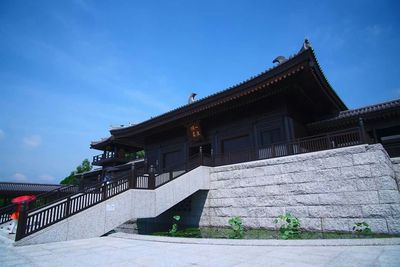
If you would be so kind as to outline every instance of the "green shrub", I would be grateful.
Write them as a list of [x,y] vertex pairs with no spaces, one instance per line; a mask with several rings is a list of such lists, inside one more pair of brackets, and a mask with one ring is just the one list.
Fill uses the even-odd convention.
[[169,231],[168,233],[170,234],[168,235],[175,236],[178,230],[178,226],[177,223],[181,218],[179,215],[175,215],[174,217],[173,215],[173,219],[177,222],[174,223],[173,223],[172,227]]
[[285,213],[285,214],[278,216],[278,218],[273,221],[276,224],[280,223],[281,225],[279,230],[280,236],[281,238],[285,239],[289,239],[297,237],[300,235],[300,223],[299,219],[289,213]]
[[353,225],[353,231],[358,234],[371,234],[372,232],[370,228],[368,223],[364,222],[358,222]]
[[233,231],[233,234],[229,236],[231,237],[229,238],[242,238],[244,233],[244,228],[242,224],[242,221],[240,217],[231,217],[228,222],[230,226]]

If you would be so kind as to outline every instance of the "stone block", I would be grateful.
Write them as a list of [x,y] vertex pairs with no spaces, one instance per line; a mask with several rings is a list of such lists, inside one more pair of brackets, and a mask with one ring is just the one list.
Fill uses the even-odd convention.
[[361,222],[365,221],[369,226],[372,232],[375,233],[388,233],[388,229],[387,224],[385,219],[371,218],[360,218],[359,220],[352,222],[354,224],[350,226],[353,227],[355,222]]
[[285,191],[282,191],[282,189],[280,185],[269,185],[271,186],[259,187],[255,187],[259,189],[257,190],[263,192],[259,195],[262,196],[269,196],[278,195],[282,195],[286,193]]
[[264,168],[260,167],[255,167],[257,168],[248,168],[241,170],[241,178],[246,178],[253,177],[264,176]]
[[321,168],[323,169],[320,169],[312,172],[310,173],[314,175],[309,176],[311,181],[321,181],[338,180],[342,179],[341,168],[335,168],[327,169]]
[[347,166],[353,166],[353,160],[352,155],[343,155],[339,156],[334,156],[323,159],[322,164],[323,167],[327,169],[331,168],[335,168]]
[[386,221],[387,221],[388,231],[390,233],[396,234],[400,234],[400,220],[397,218],[387,218]]
[[357,205],[343,205],[341,206],[309,206],[308,209],[309,215],[310,217],[319,218],[348,218],[361,217],[362,215],[361,207]]
[[400,204],[392,204],[390,205],[391,209],[391,213],[393,218],[400,218]]
[[208,202],[208,207],[214,208],[217,207],[228,207],[239,206],[238,203],[236,203],[235,199],[231,198],[219,198],[217,199],[210,199],[209,204]]
[[341,175],[338,175],[338,179],[340,176],[342,179],[361,178],[368,177],[366,178],[371,177],[371,169],[369,165],[361,165],[357,166],[352,166],[342,167],[340,168],[341,172]]
[[378,186],[376,184],[376,179],[374,178],[365,178],[361,179],[355,179],[356,183],[357,190],[360,191],[364,191],[377,190],[378,188]]
[[233,217],[237,216],[241,217],[245,217],[249,216],[249,211],[247,208],[229,207],[222,207],[220,208],[215,208],[211,209],[213,210],[211,214],[209,215],[213,216],[214,215],[220,217]]
[[280,174],[284,172],[284,170],[282,170],[282,166],[280,165],[269,165],[271,166],[267,166],[263,167],[263,175],[267,175],[267,176]]
[[302,172],[306,170],[304,164],[303,166],[303,162],[299,161],[300,162],[291,162],[284,165],[283,168],[282,172],[285,173]]
[[229,182],[232,180],[212,180],[214,181],[210,181],[210,189],[213,189],[226,188],[227,183],[229,185],[233,183]]
[[294,194],[308,194],[336,192],[344,192],[357,191],[357,185],[356,180],[340,180],[336,181],[322,181],[310,182],[294,184],[289,184],[282,187],[282,191]]
[[377,177],[376,180],[377,188],[380,190],[398,190],[397,184],[395,179],[393,177],[389,176],[380,176],[382,177]]
[[243,177],[242,179],[238,179],[234,181],[239,181],[239,187],[243,187],[241,188],[248,187],[254,187],[266,185],[268,184],[266,177],[255,177],[245,178]]
[[302,167],[302,171],[312,171],[319,170],[323,168],[324,168],[323,161],[323,159],[308,159],[304,161],[303,162]]
[[396,190],[380,190],[379,193],[379,199],[380,203],[400,203],[400,192]]
[[370,165],[371,169],[371,175],[374,177],[390,176],[393,177],[395,176],[394,171],[391,165],[381,163],[379,164],[372,164]]
[[273,196],[262,196],[253,202],[253,205],[260,206],[276,206],[274,207],[285,206],[290,205],[290,201],[288,198],[288,196],[282,195],[275,195]]
[[291,183],[292,181],[291,176],[287,174],[277,174],[279,175],[274,175],[261,177],[255,178],[255,186],[271,185],[275,185]]
[[299,218],[300,222],[300,226],[302,230],[303,229],[309,231],[322,231],[322,220],[318,218]]
[[265,207],[249,207],[248,210],[248,217],[255,217],[260,218],[267,217],[266,211]]
[[373,151],[375,152],[370,151],[370,152],[361,153],[353,154],[354,165],[361,165],[374,163],[381,162],[385,162],[386,160],[386,159],[382,153],[379,152],[381,151]]
[[315,193],[319,193],[319,192],[323,193],[328,192],[346,192],[357,191],[357,184],[356,180],[352,179],[353,180],[344,180],[330,181],[319,183],[318,184],[318,188],[313,192]]
[[293,183],[295,184],[290,184],[280,185],[278,191],[280,194],[291,195],[306,194],[311,192],[310,187],[308,184],[310,183]]
[[252,207],[257,206],[257,205],[260,201],[258,197],[241,197],[237,198],[229,199],[231,203],[232,202],[233,203],[232,206],[241,207]]
[[305,218],[303,217],[308,217],[308,208],[304,206],[293,206],[289,207],[285,207],[285,213],[289,213],[294,216],[300,218],[300,217]]
[[376,191],[362,191],[358,192],[344,192],[332,193],[318,194],[320,204],[323,205],[342,205],[361,204],[359,203],[368,204],[377,204],[379,203],[378,192]]
[[351,230],[348,219],[330,218],[323,218],[322,221],[322,227],[323,231],[341,231],[350,232]]
[[285,213],[285,208],[283,207],[264,207],[263,209],[265,213],[264,217],[270,217],[275,218]]
[[229,221],[230,217],[226,217],[210,216],[209,221],[209,226],[221,227],[225,227],[229,226],[228,219]]
[[260,224],[260,220],[265,220],[264,218],[252,217],[247,217],[242,220],[244,228],[252,228],[256,229],[261,227]]
[[312,205],[319,205],[319,198],[317,194],[305,194],[301,195],[291,195],[284,197],[288,199],[289,205],[297,206],[299,205],[303,205],[307,206]]
[[362,205],[362,211],[363,217],[369,218],[372,217],[379,217],[383,218],[390,217],[392,213],[392,210],[390,205],[380,204],[376,204],[374,205]]

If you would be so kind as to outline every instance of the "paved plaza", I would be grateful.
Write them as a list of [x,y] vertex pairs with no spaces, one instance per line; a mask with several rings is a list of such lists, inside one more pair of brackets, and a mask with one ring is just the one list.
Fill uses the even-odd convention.
[[241,242],[241,240],[209,242],[205,240],[199,240],[197,244],[183,243],[178,239],[172,243],[170,238],[144,238],[118,234],[105,237],[18,247],[12,245],[2,240],[0,254],[0,266],[128,266],[275,266],[400,266],[400,242],[381,242],[381,245],[374,245],[370,242],[365,242],[366,245],[354,245],[341,241],[335,245],[334,241],[318,243],[289,241],[267,241],[255,242],[253,246],[250,241]]

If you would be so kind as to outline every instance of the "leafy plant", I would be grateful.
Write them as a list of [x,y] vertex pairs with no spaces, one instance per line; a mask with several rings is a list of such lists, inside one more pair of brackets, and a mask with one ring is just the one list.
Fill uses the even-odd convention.
[[233,235],[229,236],[232,238],[242,238],[244,233],[244,228],[242,224],[242,221],[240,217],[231,217],[228,222],[230,226],[233,231]]
[[368,223],[364,222],[358,222],[353,225],[353,231],[359,234],[369,234],[373,232],[371,230]]
[[276,224],[280,223],[281,225],[279,230],[281,238],[286,239],[294,238],[299,236],[300,232],[300,223],[299,219],[289,213],[286,213],[277,217],[273,222]]
[[173,216],[174,221],[177,221],[174,223],[173,224],[171,229],[170,229],[168,233],[172,236],[175,236],[178,230],[178,224],[176,223],[182,218],[178,215],[174,215],[176,216]]

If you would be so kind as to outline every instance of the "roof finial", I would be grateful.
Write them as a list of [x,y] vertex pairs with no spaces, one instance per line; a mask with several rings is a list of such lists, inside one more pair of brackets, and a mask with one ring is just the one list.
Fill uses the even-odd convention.
[[304,42],[299,52],[301,52],[305,50],[309,50],[307,49],[311,48],[311,44],[307,38],[305,38]]
[[283,63],[284,62],[288,60],[283,56],[279,56],[275,58],[272,63],[278,63],[278,65]]
[[196,93],[192,93],[189,97],[188,102],[188,104],[192,104],[195,100],[194,99],[197,94]]

